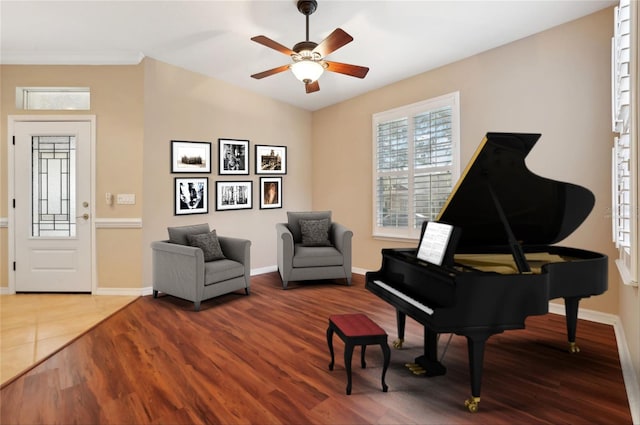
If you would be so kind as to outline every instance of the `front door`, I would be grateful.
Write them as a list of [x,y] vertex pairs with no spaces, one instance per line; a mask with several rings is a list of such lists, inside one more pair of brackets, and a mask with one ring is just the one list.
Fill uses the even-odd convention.
[[91,198],[91,167],[92,121],[15,121],[14,126],[15,143],[14,154],[14,207],[15,292],[92,292]]

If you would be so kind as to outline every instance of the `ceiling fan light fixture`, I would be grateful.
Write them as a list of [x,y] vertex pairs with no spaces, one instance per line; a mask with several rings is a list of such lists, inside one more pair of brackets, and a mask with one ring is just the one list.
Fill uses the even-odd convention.
[[304,83],[307,95],[321,90],[317,81],[326,69],[330,72],[338,73],[359,78],[364,78],[370,68],[343,63],[331,62],[324,59],[331,53],[354,40],[353,37],[340,28],[337,28],[326,37],[319,44],[309,40],[309,15],[315,12],[317,5],[317,0],[297,0],[297,8],[306,18],[306,39],[298,43],[291,49],[263,35],[252,37],[250,40],[289,56],[293,62],[289,65],[284,65],[251,75],[252,78],[259,79],[283,72],[289,68],[297,79]]
[[324,68],[322,64],[316,61],[309,59],[302,59],[292,64],[290,68],[296,78],[302,82],[306,84],[314,82],[323,74]]

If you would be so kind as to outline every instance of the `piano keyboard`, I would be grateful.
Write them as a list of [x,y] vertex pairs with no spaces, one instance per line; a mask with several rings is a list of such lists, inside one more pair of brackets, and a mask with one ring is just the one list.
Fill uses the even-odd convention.
[[379,280],[375,280],[372,282],[394,295],[405,301],[424,312],[429,315],[433,314],[434,310],[427,306],[399,291],[383,282]]

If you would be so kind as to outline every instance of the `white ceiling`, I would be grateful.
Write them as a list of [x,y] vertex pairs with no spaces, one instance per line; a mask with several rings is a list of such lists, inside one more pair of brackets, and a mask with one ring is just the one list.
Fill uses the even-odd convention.
[[321,91],[306,95],[303,85],[288,71],[259,80],[249,78],[252,74],[290,63],[289,57],[251,41],[251,36],[264,35],[290,48],[296,43],[305,39],[305,17],[297,9],[295,0],[216,1],[212,0],[133,1],[56,1],[0,0],[0,62],[6,64],[135,64],[145,57],[151,57],[313,111],[403,79],[581,17],[615,4],[614,0],[489,0],[361,1],[319,0],[317,11],[310,16],[310,40],[318,43],[338,26],[354,37],[354,41],[327,56],[329,60],[370,67],[368,74],[364,80],[326,71],[319,81]]

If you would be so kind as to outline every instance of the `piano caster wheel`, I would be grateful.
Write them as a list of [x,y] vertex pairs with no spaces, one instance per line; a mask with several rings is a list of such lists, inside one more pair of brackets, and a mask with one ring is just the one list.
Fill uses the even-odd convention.
[[395,349],[401,349],[404,341],[404,339],[400,338],[395,340],[394,340],[392,344]]
[[580,352],[580,348],[577,346],[575,342],[570,342],[569,345],[569,352],[572,353],[578,353]]
[[476,413],[478,410],[480,399],[480,397],[472,397],[466,400],[465,401],[465,405],[471,413]]

